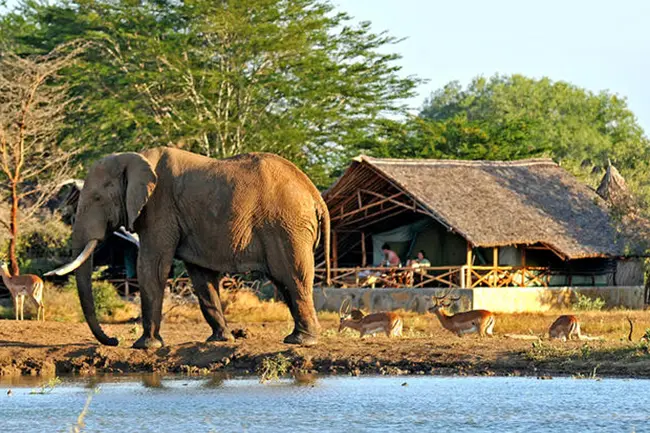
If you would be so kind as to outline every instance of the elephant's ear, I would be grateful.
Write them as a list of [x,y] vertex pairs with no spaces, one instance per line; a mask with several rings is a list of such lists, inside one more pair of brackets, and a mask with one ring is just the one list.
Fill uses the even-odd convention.
[[133,232],[135,222],[156,186],[157,177],[149,161],[141,155],[136,153],[124,153],[119,156],[125,160],[125,173],[127,185],[126,190],[126,205],[128,224],[128,230]]

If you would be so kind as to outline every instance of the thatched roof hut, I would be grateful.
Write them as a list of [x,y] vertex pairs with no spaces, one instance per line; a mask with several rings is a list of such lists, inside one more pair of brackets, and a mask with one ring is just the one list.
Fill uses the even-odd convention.
[[[406,207],[422,214],[427,214],[451,231],[459,234],[475,247],[543,244],[565,259],[600,257],[618,257],[631,254],[643,254],[640,248],[632,248],[618,235],[605,202],[595,191],[582,183],[550,159],[530,159],[510,162],[492,161],[426,160],[383,159],[361,156],[354,159],[351,165],[332,187],[323,193],[331,213],[334,228],[352,228],[341,215],[358,210],[360,193],[375,192],[378,200],[392,196],[394,202],[399,201],[396,217]],[[365,212],[366,218],[355,218],[359,227],[373,223]]]

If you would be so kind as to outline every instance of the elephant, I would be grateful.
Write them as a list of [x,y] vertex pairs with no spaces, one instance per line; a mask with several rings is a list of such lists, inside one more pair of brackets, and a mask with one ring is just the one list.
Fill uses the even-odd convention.
[[225,319],[219,296],[219,282],[223,273],[262,272],[275,284],[288,306],[294,321],[294,329],[283,341],[288,344],[315,345],[318,339],[319,326],[313,302],[314,253],[323,232],[326,272],[326,280],[330,282],[330,219],[327,207],[318,190],[306,175],[285,158],[269,153],[247,153],[224,159],[215,159],[171,147],[157,147],[140,152],[114,153],[99,160],[90,168],[80,195],[71,237],[75,260],[45,275],[61,275],[75,271],[77,287],[84,316],[95,338],[104,345],[117,346],[118,340],[105,335],[97,320],[91,287],[92,251],[110,233],[123,226],[139,236],[140,246],[137,263],[137,275],[141,296],[143,335],[133,344],[133,348],[157,348],[164,345],[160,332],[164,289],[174,257],[183,261],[192,282],[203,316],[213,331],[207,341],[234,341]]

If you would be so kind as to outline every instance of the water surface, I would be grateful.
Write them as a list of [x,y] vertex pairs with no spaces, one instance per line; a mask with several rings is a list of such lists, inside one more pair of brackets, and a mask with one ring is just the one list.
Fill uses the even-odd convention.
[[[88,432],[341,432],[411,432],[415,431],[468,432],[577,432],[596,431],[633,432],[650,431],[649,381],[620,379],[580,380],[565,378],[542,380],[530,378],[476,377],[329,377],[312,380],[286,380],[261,385],[256,379],[223,379],[217,376],[208,379],[166,378],[148,375],[135,380],[132,376],[103,383],[93,397],[85,419]],[[3,432],[37,432],[70,431],[96,382],[67,379],[48,394],[30,394],[38,388],[36,380],[26,385],[0,381],[0,424]]]

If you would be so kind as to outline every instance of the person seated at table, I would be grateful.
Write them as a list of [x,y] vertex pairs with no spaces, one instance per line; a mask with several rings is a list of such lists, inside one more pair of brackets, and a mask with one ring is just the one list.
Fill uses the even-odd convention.
[[381,249],[384,255],[384,259],[380,263],[380,267],[384,266],[387,267],[401,267],[401,262],[399,256],[394,251],[390,249],[389,243],[384,243]]
[[409,266],[414,268],[423,267],[427,267],[431,266],[431,262],[425,257],[425,253],[423,250],[419,250],[416,258],[407,262],[407,266]]
[[[398,255],[393,251],[391,250],[389,245],[386,242],[382,247],[382,251],[384,255],[384,259],[376,266],[379,267],[401,267],[401,262]],[[363,270],[358,273],[359,277],[377,277],[383,273],[379,271]]]
[[431,266],[431,262],[426,258],[423,250],[419,250],[416,258],[407,262],[407,266],[416,269],[416,277],[414,282],[413,279],[413,272],[410,273],[411,283],[416,283],[418,284],[423,282],[423,276],[427,273],[425,269],[422,268]]

